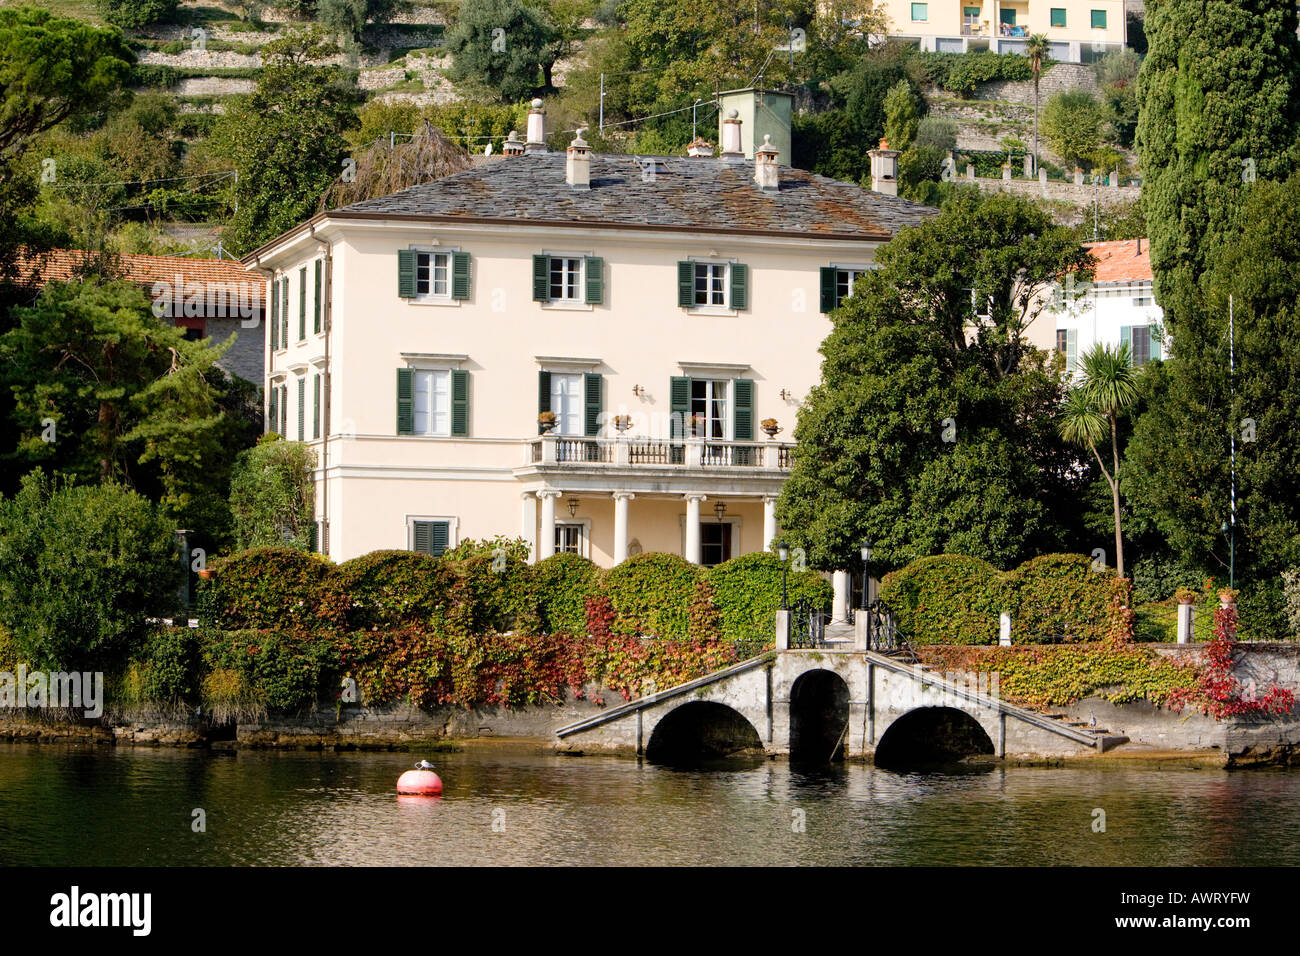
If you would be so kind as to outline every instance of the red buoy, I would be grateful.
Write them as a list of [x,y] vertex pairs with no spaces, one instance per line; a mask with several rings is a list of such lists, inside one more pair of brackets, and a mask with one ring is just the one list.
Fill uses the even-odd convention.
[[430,770],[414,769],[403,773],[397,782],[397,790],[398,794],[421,795],[441,795],[443,787],[442,782],[436,773]]

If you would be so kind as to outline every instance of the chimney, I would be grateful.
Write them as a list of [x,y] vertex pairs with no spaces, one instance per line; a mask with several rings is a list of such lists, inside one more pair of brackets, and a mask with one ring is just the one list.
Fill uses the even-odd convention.
[[779,168],[778,164],[779,150],[771,144],[771,135],[765,135],[763,145],[756,151],[754,179],[763,192],[775,192],[779,190]]
[[545,140],[545,113],[542,100],[538,98],[531,101],[531,107],[528,113],[526,130],[527,138],[524,149],[525,153],[543,153],[547,151]]
[[688,156],[693,157],[713,157],[713,147],[701,137],[698,137],[688,145],[687,150]]
[[522,155],[525,149],[525,145],[519,138],[517,131],[511,130],[506,140],[503,145],[503,154],[507,157],[512,157]]
[[897,174],[898,168],[899,151],[890,149],[887,139],[881,139],[879,148],[868,152],[871,162],[872,190],[884,194],[897,196],[898,192]]
[[737,109],[729,110],[723,122],[721,150],[720,158],[729,162],[741,162],[744,158],[741,135],[741,122]]
[[588,144],[583,138],[586,129],[579,129],[575,138],[566,149],[565,179],[570,187],[577,190],[588,190],[590,186],[590,149]]

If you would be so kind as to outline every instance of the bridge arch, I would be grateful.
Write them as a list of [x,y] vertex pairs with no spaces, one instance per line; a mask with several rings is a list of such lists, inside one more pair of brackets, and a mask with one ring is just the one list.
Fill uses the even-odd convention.
[[874,761],[876,765],[890,769],[909,769],[953,763],[965,757],[995,754],[995,748],[988,732],[977,718],[964,710],[948,706],[928,706],[916,708],[903,714],[890,724],[876,746]]
[[826,763],[843,758],[849,720],[850,687],[841,675],[830,670],[815,667],[800,674],[791,685],[790,698],[790,757],[792,761]]
[[645,752],[646,759],[657,763],[679,764],[743,754],[762,754],[763,748],[759,733],[745,716],[726,704],[705,700],[694,700],[677,706],[661,717],[655,725]]

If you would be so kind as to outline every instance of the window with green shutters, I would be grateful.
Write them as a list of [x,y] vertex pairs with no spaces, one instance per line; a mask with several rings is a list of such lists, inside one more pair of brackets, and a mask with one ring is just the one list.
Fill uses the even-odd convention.
[[469,381],[468,372],[464,370],[452,370],[451,375],[452,407],[451,435],[457,437],[467,437],[469,433]]
[[450,521],[435,521],[417,520],[412,522],[412,550],[439,558],[448,549],[450,542]]
[[299,314],[298,337],[299,341],[304,341],[306,337],[307,275],[307,269],[304,265],[299,272]]
[[603,304],[603,258],[593,256],[553,256],[545,254],[533,254],[532,259],[533,269],[532,300],[539,302],[579,303],[589,305]]
[[398,251],[398,295],[402,298],[414,298],[416,294],[415,289],[415,250],[403,249]]
[[453,300],[468,300],[470,292],[470,254],[463,252],[453,252],[451,256],[452,264],[452,280],[450,296]]
[[1107,29],[1107,11],[1095,9],[1091,11],[1091,25],[1092,29]]
[[748,308],[750,278],[747,265],[742,263],[685,260],[677,262],[678,284],[678,307],[707,311],[726,310],[742,311]]
[[920,2],[919,3],[911,3],[911,20],[923,22],[928,20],[928,3]]
[[272,351],[279,348],[279,306],[278,279],[273,279],[270,283],[269,299],[270,303],[270,344]]
[[1067,12],[1065,8],[1050,8],[1050,25],[1053,27],[1059,27],[1063,28],[1067,26]]
[[313,440],[320,438],[322,376],[318,373],[313,374],[313,421],[312,436]]
[[585,257],[584,265],[585,291],[585,300],[586,304],[596,305],[603,304],[603,257]]
[[306,433],[305,423],[306,419],[305,413],[306,409],[306,380],[305,376],[299,376],[297,380],[297,440],[300,442],[305,441]]
[[584,431],[586,436],[592,437],[599,436],[601,430],[603,407],[603,379],[600,373],[585,373],[584,378]]
[[469,300],[471,285],[471,258],[468,252],[437,250],[404,249],[398,251],[398,296],[407,299]]
[[315,263],[313,309],[313,332],[319,334],[322,330],[322,283],[323,261],[318,259]]
[[288,275],[281,278],[281,348],[287,348],[289,339],[288,329],[289,327],[289,284]]
[[532,259],[533,267],[533,301],[544,302],[550,301],[550,278],[551,268],[550,257],[546,255],[533,255]]
[[1160,344],[1158,336],[1158,327],[1154,325],[1144,325],[1140,326],[1122,326],[1120,332],[1121,345],[1128,345],[1132,366],[1137,367],[1145,364],[1152,359],[1160,357]]
[[[450,374],[450,436],[455,437],[468,437],[470,410],[469,375],[467,370],[454,369],[449,371],[434,374]],[[397,369],[397,435],[418,435],[416,427],[416,369],[407,367]],[[427,416],[427,411],[420,414]],[[423,372],[427,376],[431,373]]]

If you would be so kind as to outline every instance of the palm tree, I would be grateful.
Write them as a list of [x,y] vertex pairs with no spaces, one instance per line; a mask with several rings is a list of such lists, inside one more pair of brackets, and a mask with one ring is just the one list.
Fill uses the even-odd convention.
[[[1117,350],[1098,344],[1082,356],[1083,374],[1078,384],[1067,393],[1059,428],[1060,433],[1066,441],[1087,447],[1093,453],[1111,490],[1113,507],[1117,573],[1120,578],[1125,574],[1122,538],[1117,426],[1118,418],[1138,401],[1137,372],[1132,363],[1129,345],[1123,343]],[[1109,472],[1096,447],[1104,438],[1108,423],[1112,448],[1112,468]]]
[[1049,45],[1047,35],[1041,34],[1031,34],[1026,41],[1025,54],[1029,59],[1033,74],[1035,101],[1033,132],[1033,146],[1034,168],[1036,174],[1038,167],[1038,128],[1039,106],[1039,84],[1045,60],[1048,59]]

